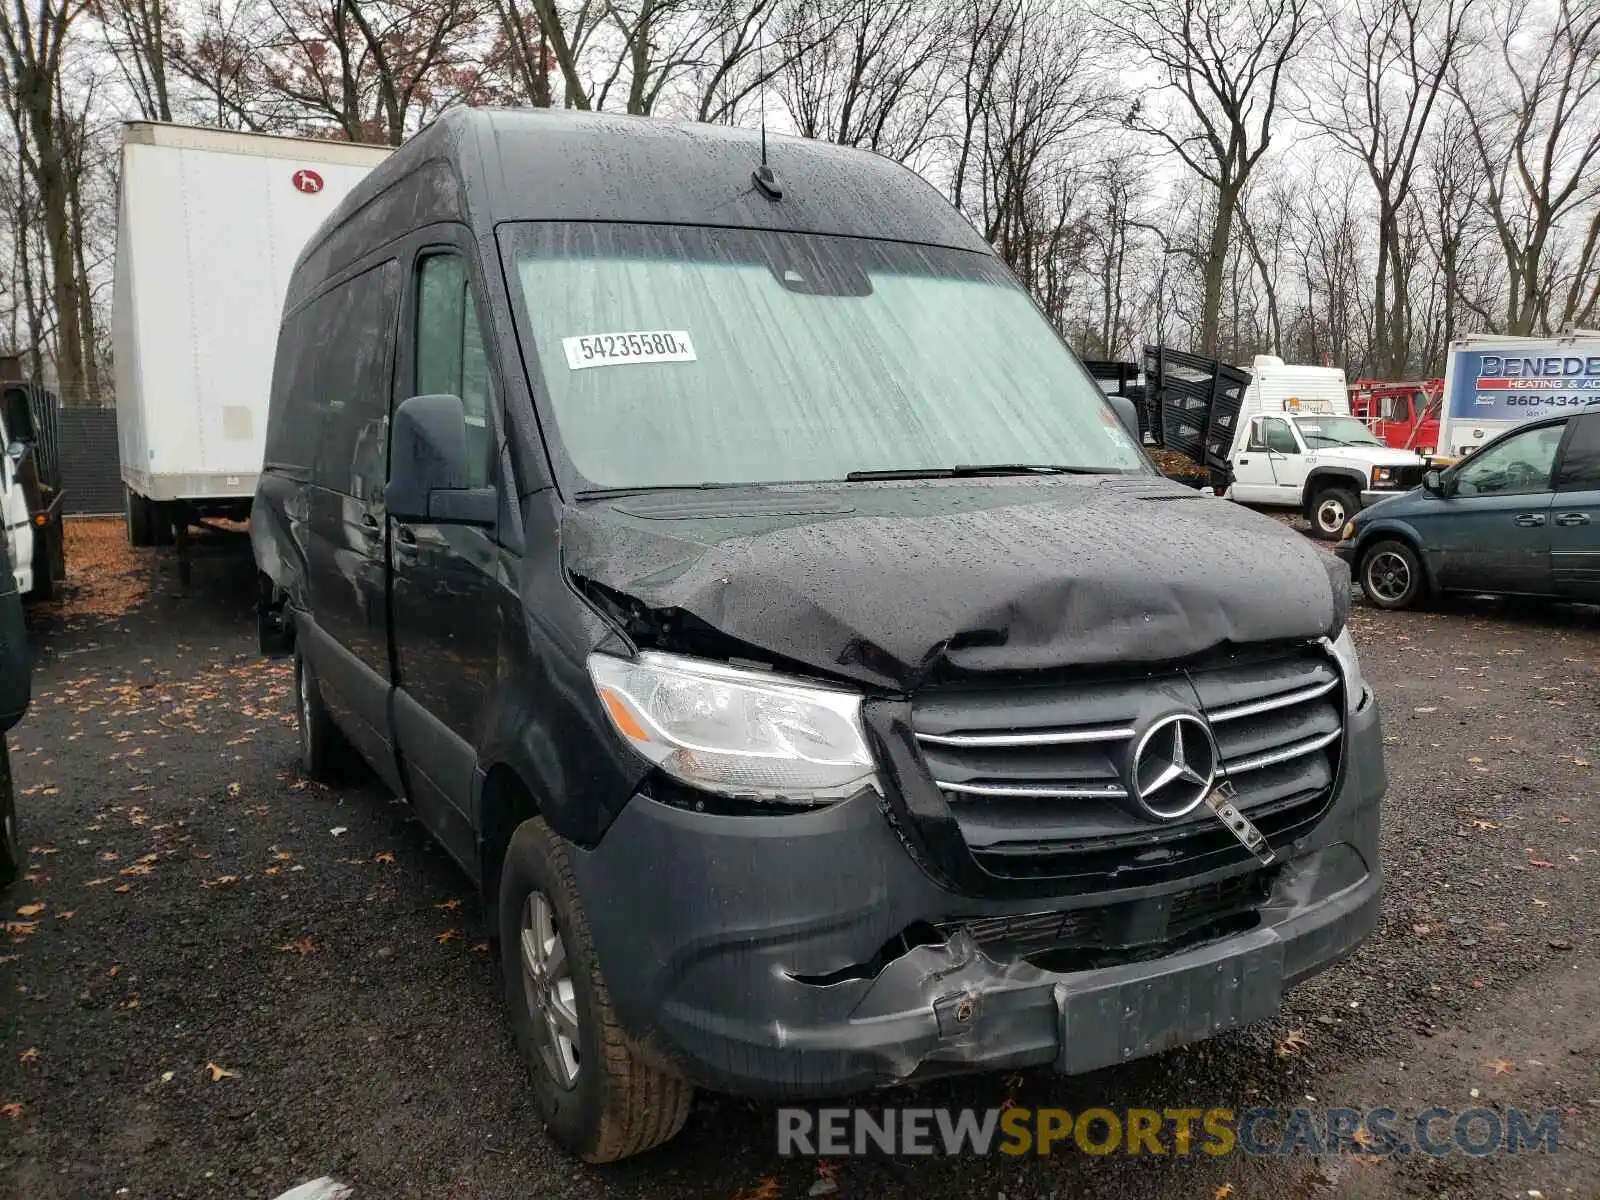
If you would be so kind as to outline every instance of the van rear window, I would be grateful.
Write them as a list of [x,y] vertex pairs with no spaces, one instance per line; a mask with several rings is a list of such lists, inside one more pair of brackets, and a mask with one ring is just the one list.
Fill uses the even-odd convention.
[[537,352],[529,373],[540,379],[566,455],[587,487],[642,487],[843,479],[851,471],[912,470],[990,463],[1056,465],[1116,474],[1147,469],[1092,381],[997,259],[967,251],[813,235],[683,227],[548,223],[519,226],[503,233],[506,269]]

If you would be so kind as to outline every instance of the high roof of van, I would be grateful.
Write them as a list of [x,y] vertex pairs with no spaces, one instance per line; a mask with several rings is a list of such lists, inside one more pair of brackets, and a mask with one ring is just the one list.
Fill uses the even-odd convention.
[[303,258],[314,257],[319,245],[358,212],[378,222],[372,234],[417,210],[415,203],[378,203],[408,177],[433,174],[429,212],[466,220],[482,233],[504,221],[593,221],[686,224],[809,232],[911,242],[991,252],[969,223],[933,188],[904,166],[868,151],[779,134],[767,135],[767,159],[782,187],[782,199],[770,199],[757,188],[751,175],[762,162],[760,130],[643,117],[566,111],[455,108],[404,144],[354,189],[313,238]]

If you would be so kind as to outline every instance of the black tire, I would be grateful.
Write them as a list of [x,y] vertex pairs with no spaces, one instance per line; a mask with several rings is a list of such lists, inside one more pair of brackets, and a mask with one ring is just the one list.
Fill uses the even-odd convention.
[[1375,543],[1363,552],[1358,573],[1358,581],[1368,602],[1381,609],[1396,610],[1412,607],[1424,600],[1428,591],[1427,583],[1419,557],[1409,543],[1396,539],[1385,539]]
[[[498,901],[502,968],[513,1029],[532,1082],[537,1107],[553,1138],[589,1163],[611,1162],[639,1154],[672,1139],[686,1122],[694,1095],[691,1084],[642,1060],[630,1046],[614,1012],[571,872],[567,845],[538,817],[523,822],[511,837],[502,869]],[[558,1078],[546,1054],[558,1054],[542,1014],[535,1010],[523,949],[524,914],[536,896],[549,905],[554,931],[564,949],[572,995],[566,1002],[577,1015],[578,1036],[569,1043],[576,1052],[576,1077],[570,1085]]]
[[125,486],[125,515],[127,535],[130,545],[137,548],[149,547],[155,544],[152,527],[151,507],[149,501],[133,492]]
[[1360,496],[1348,486],[1328,485],[1319,487],[1313,493],[1307,506],[1306,515],[1311,524],[1312,535],[1322,540],[1335,540],[1340,539],[1344,525],[1361,509]]
[[0,888],[4,888],[16,880],[22,872],[24,860],[17,829],[14,788],[9,761],[9,752],[4,740],[0,737]]
[[295,657],[295,673],[297,721],[300,739],[301,766],[307,777],[317,782],[330,783],[341,781],[348,773],[353,757],[353,750],[344,735],[337,727],[323,700],[315,675],[302,655],[297,653]]

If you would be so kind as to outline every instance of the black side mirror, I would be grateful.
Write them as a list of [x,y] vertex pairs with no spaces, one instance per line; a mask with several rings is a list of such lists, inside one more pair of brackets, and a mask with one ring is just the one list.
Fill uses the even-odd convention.
[[1137,409],[1133,401],[1127,397],[1119,394],[1110,394],[1105,397],[1115,412],[1121,423],[1134,441],[1135,445],[1141,444],[1142,437],[1139,422]]
[[439,394],[413,397],[401,403],[395,410],[391,431],[389,480],[384,494],[388,514],[398,520],[486,526],[494,525],[499,505],[493,487],[472,487],[463,403],[458,396]]
[[1427,492],[1437,495],[1443,496],[1447,495],[1447,487],[1443,473],[1437,469],[1430,469],[1425,472],[1422,481],[1422,486]]

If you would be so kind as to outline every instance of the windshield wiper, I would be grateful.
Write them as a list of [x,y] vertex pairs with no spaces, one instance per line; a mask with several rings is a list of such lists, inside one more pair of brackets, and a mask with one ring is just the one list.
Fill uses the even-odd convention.
[[845,477],[847,481],[868,481],[914,479],[950,478],[1043,474],[1099,475],[1109,473],[1096,468],[1043,464],[983,464],[979,465],[958,465],[951,467],[933,467],[850,471]]
[[655,492],[695,490],[715,490],[732,487],[761,485],[727,484],[712,482],[672,485],[668,484],[627,486],[588,489],[577,491],[574,495],[574,499],[579,501],[637,495]]

